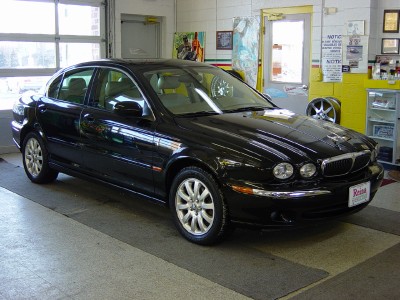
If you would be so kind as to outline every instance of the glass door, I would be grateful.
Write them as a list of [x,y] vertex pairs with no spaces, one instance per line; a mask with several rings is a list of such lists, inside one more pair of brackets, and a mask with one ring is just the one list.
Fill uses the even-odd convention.
[[310,49],[311,45],[310,40],[310,14],[291,14],[284,15],[282,19],[270,21],[267,16],[265,19],[266,31],[264,48],[265,58],[264,72],[265,76],[263,92],[271,96],[273,102],[279,106],[300,114],[304,114],[308,103],[308,94],[310,59]]

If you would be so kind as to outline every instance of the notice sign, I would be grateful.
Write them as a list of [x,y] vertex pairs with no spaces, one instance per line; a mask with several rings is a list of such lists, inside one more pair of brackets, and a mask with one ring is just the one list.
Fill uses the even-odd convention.
[[342,35],[337,35],[333,34],[329,35],[323,37],[322,42],[322,63],[323,82],[342,82]]

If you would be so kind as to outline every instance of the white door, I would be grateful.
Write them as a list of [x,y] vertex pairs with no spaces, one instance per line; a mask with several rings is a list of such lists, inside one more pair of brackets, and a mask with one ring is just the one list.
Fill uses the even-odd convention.
[[160,58],[160,22],[146,22],[145,17],[139,16],[131,17],[135,20],[129,20],[125,14],[126,19],[121,20],[121,50],[122,58]]
[[273,102],[280,107],[288,109],[299,114],[305,114],[306,109],[308,102],[308,92],[310,68],[310,49],[311,45],[310,40],[310,14],[292,14],[284,15],[282,20],[269,21],[267,17],[265,19],[266,31],[265,29],[264,62],[264,83],[263,92],[271,97]]

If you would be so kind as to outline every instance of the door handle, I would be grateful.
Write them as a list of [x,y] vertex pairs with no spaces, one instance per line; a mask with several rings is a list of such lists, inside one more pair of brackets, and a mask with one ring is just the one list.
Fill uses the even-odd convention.
[[88,122],[94,122],[95,119],[94,119],[93,115],[89,114],[85,114],[83,117],[84,120]]
[[38,106],[38,110],[40,113],[44,113],[47,109],[46,105],[44,104],[39,104]]

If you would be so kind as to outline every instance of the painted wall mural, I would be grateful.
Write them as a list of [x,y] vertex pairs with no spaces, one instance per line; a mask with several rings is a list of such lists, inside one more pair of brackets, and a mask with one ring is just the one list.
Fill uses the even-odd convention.
[[173,51],[173,58],[177,58],[179,59],[196,61],[200,62],[204,62],[204,58],[205,32],[178,32],[174,34]]
[[235,17],[233,23],[233,38],[232,61],[232,68],[235,70],[243,71],[245,75],[245,81],[252,87],[256,88],[259,62],[259,44],[260,22],[260,17]]

